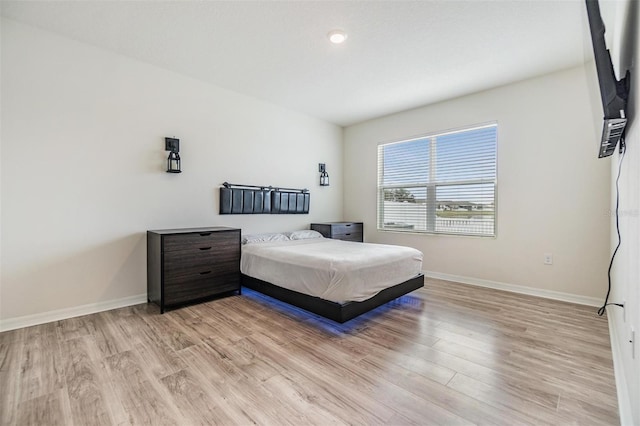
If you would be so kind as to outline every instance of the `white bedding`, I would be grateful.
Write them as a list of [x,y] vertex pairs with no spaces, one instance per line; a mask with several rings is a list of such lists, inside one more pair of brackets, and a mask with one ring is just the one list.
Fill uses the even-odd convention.
[[423,253],[410,247],[352,242],[322,238],[301,240],[270,242],[247,244],[242,247],[241,266],[241,273],[278,286],[338,303],[350,301],[362,301],[370,298],[384,289],[411,279],[421,272]]

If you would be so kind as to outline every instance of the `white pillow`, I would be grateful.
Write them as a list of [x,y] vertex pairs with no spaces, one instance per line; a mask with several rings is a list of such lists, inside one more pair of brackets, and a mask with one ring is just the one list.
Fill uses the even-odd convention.
[[288,236],[284,234],[280,233],[264,233],[262,234],[253,234],[245,235],[242,239],[242,244],[247,244],[267,242],[284,241],[288,241],[290,240]]
[[311,239],[316,238],[323,238],[322,234],[314,230],[300,230],[289,233],[289,239],[294,240]]

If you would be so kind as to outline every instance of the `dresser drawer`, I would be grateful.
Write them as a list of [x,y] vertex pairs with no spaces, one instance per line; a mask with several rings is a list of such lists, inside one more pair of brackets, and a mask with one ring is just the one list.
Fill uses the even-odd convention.
[[165,288],[176,286],[178,286],[185,282],[196,281],[201,278],[214,277],[231,274],[238,271],[239,266],[239,262],[235,260],[228,260],[224,262],[211,262],[194,265],[190,267],[185,267],[181,266],[165,270],[164,279]]
[[225,247],[235,242],[240,245],[239,233],[233,232],[198,232],[200,233],[177,234],[164,236],[163,245],[163,249],[165,253],[173,251],[190,250],[201,249],[206,250],[207,248],[220,247]]
[[166,252],[164,255],[164,269],[165,273],[178,269],[187,270],[195,268],[198,269],[203,265],[215,264],[238,260],[240,256],[240,250],[239,243],[233,246],[228,246],[212,245],[204,247],[198,247],[176,251]]
[[340,224],[335,224],[331,226],[333,236],[341,235],[345,235],[354,233],[358,233],[362,234],[363,229],[361,223],[338,223]]
[[165,282],[164,304],[168,305],[172,305],[212,296],[229,291],[236,291],[240,289],[240,274],[237,272],[228,272],[230,273],[219,275],[209,274],[186,277],[187,279],[175,283]]
[[360,231],[355,233],[334,234],[332,238],[341,240],[345,241],[362,242],[363,240],[363,235]]

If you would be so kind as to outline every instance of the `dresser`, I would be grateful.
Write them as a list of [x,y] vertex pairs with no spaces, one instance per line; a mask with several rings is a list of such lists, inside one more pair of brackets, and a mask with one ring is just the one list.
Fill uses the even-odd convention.
[[330,222],[328,223],[311,223],[311,229],[319,232],[326,238],[338,239],[348,241],[363,242],[363,222]]
[[148,300],[159,305],[162,314],[167,307],[173,307],[199,301],[232,291],[241,291],[240,258],[240,229],[224,227],[204,227],[198,228],[157,230],[147,231],[147,284]]

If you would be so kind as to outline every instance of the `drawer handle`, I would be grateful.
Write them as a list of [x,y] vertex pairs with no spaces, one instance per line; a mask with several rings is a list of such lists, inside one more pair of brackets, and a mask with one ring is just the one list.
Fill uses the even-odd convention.
[[348,233],[344,235],[349,236],[352,234]]
[[201,233],[198,235],[203,236],[207,236],[211,235],[211,232],[204,232],[206,233]]
[[352,224],[347,224],[344,226],[348,227],[352,226]]
[[211,271],[207,271],[203,272],[200,272],[200,275],[205,275],[211,273]]
[[213,247],[210,246],[208,247],[202,247],[198,249],[201,250],[203,251],[205,250],[209,250]]

